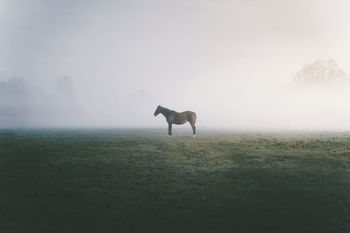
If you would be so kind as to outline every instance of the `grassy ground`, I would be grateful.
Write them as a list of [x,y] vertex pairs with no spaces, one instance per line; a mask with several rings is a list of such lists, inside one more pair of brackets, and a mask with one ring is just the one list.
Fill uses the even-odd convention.
[[265,133],[203,132],[194,140],[188,133],[175,132],[176,136],[168,139],[161,130],[12,130],[1,130],[0,135],[0,233],[29,232],[94,232],[98,233],[111,232],[259,232],[340,232],[345,233],[350,232],[350,133]]

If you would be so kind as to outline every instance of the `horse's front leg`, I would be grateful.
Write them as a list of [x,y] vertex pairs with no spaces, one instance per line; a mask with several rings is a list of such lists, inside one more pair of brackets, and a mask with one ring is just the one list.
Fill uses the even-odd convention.
[[168,123],[168,136],[172,136],[172,123]]

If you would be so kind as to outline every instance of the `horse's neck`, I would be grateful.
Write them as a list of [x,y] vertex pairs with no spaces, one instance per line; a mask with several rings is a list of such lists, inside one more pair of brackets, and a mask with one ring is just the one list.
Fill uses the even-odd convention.
[[165,116],[163,117],[167,117],[169,114],[171,110],[163,107],[161,110],[161,113]]

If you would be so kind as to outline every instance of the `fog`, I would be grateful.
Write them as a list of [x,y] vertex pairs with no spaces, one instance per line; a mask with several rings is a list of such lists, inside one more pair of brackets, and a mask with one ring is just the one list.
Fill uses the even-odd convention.
[[165,120],[162,116],[154,117],[153,113],[158,104],[179,111],[192,110],[198,114],[197,129],[221,128],[246,130],[350,130],[350,82],[347,74],[350,70],[350,27],[349,2],[344,0],[312,0],[308,1],[266,0],[221,0],[217,1],[201,0],[165,0],[91,1],[1,0],[0,7],[0,128],[48,127],[166,127]]

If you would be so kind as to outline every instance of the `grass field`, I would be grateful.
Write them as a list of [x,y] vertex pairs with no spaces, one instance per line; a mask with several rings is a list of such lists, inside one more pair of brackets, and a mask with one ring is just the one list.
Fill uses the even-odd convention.
[[175,131],[175,136],[171,138],[165,136],[166,130],[4,130],[0,131],[0,232],[7,233],[32,232],[60,232],[64,233],[91,232],[101,233],[118,232],[243,232],[289,232],[294,233],[307,232],[350,233],[350,133],[243,133],[224,131],[203,131],[194,140],[188,131]]

